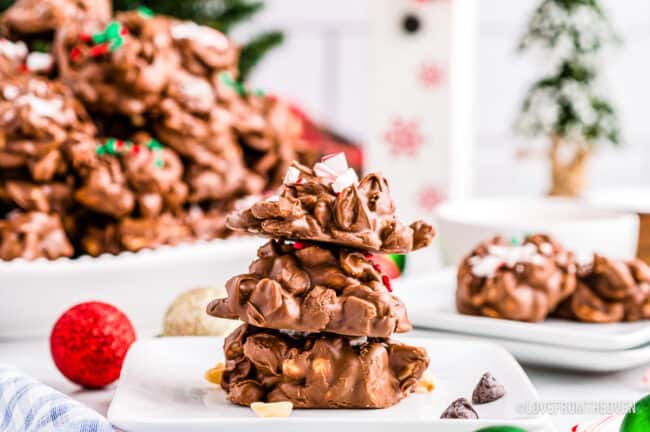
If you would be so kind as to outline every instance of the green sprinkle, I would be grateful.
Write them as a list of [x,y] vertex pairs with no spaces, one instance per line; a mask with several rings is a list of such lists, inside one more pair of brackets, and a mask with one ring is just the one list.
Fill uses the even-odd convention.
[[255,96],[261,97],[265,97],[265,91],[262,89],[257,89],[253,92]]
[[141,6],[137,8],[138,13],[142,16],[146,18],[150,18],[154,15],[153,11],[149,8],[145,6]]
[[99,44],[105,42],[107,39],[105,33],[96,33],[92,35],[92,40],[94,44]]
[[111,39],[116,37],[120,35],[121,29],[122,27],[120,23],[116,21],[111,21],[107,26],[104,33],[106,39]]
[[219,76],[220,81],[224,84],[231,88],[241,96],[245,96],[246,91],[243,85],[239,82],[233,79],[231,75],[227,72],[222,72]]
[[112,42],[110,46],[110,51],[114,51],[121,47],[123,45],[124,41],[123,37],[119,35],[115,37],[114,37]]
[[163,146],[160,142],[153,138],[146,144],[146,146],[147,148],[153,151],[160,150],[164,147]]
[[511,240],[511,245],[516,246],[520,244],[520,242],[519,238],[515,237],[512,237]]
[[102,155],[106,154],[106,150],[103,145],[99,145],[96,149],[96,154],[101,156]]
[[154,166],[158,167],[159,168],[163,168],[165,164],[163,159],[162,158],[158,158],[154,160]]

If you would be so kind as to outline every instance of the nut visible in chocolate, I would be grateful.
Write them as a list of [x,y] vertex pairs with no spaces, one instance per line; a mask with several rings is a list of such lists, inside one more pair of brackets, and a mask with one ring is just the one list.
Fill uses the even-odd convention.
[[465,398],[459,398],[452,402],[443,412],[440,417],[442,419],[466,419],[475,420],[479,418],[478,414],[474,409],[469,401]]
[[521,245],[510,244],[503,238],[498,236],[478,246],[465,257],[459,267],[457,277],[456,305],[460,313],[531,322],[541,321],[563,301],[575,291],[577,283],[575,258],[573,253],[566,250],[549,236],[539,234],[526,237]]
[[350,336],[388,337],[394,332],[409,332],[412,327],[402,302],[383,285],[383,276],[363,252],[320,244],[278,241],[273,240],[258,249],[258,259],[250,265],[249,273],[233,277],[225,284],[229,297],[213,301],[207,308],[209,314],[221,318],[238,319],[260,327],[292,330],[312,333],[325,331]]
[[578,287],[575,292],[564,304],[565,315],[584,322],[607,323],[622,321],[634,321],[650,318],[650,267],[642,261],[637,259],[626,261],[611,259],[595,253],[591,266],[586,266],[581,273]]
[[239,405],[250,405],[255,402],[274,402],[289,401],[297,408],[384,408],[394,405],[411,392],[427,368],[429,360],[423,349],[383,339],[369,338],[359,343],[356,339],[325,333],[294,337],[275,330],[258,328],[245,324],[225,339],[224,347],[226,362],[221,384],[228,393],[229,400]]
[[475,404],[483,404],[492,402],[499,399],[506,394],[505,387],[501,384],[488,372],[487,372],[482,375],[472,394],[472,402]]
[[337,160],[332,168],[326,165],[333,157],[318,164],[312,169],[296,163],[288,169],[280,195],[253,204],[250,208],[231,214],[226,222],[230,228],[273,237],[337,244],[346,247],[382,253],[405,253],[428,246],[431,242],[435,233],[432,227],[423,221],[417,221],[408,226],[402,225],[397,219],[387,180],[378,173],[368,174],[357,184],[356,179],[344,161]]

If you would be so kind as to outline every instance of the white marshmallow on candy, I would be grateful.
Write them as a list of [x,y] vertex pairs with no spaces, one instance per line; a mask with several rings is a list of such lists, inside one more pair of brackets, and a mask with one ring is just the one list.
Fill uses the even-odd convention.
[[43,71],[48,71],[52,68],[53,62],[52,54],[39,52],[31,52],[27,57],[26,61],[26,65],[28,70],[36,72]]
[[21,60],[25,58],[28,53],[28,49],[25,43],[21,41],[15,42],[5,39],[0,39],[0,53],[6,57],[13,60]]
[[522,246],[508,246],[492,245],[488,247],[488,255],[482,257],[476,256],[470,258],[469,263],[472,267],[472,273],[478,277],[493,277],[497,269],[504,265],[509,267],[513,267],[518,263],[527,263],[540,264],[544,262],[544,258],[538,253],[537,248],[534,244],[526,244]]
[[202,26],[192,22],[183,22],[172,26],[170,31],[173,39],[190,39],[204,46],[211,46],[220,51],[226,50],[229,46],[229,41],[224,35],[217,31],[205,26]]
[[297,168],[293,167],[289,167],[285,175],[283,182],[286,185],[291,185],[297,183],[300,178],[300,172]]
[[344,153],[339,153],[337,154],[329,155],[322,158],[321,162],[315,164],[313,169],[316,175],[330,182],[335,193],[339,193],[344,189],[358,182],[358,178],[355,171],[351,168],[348,167],[347,161]]

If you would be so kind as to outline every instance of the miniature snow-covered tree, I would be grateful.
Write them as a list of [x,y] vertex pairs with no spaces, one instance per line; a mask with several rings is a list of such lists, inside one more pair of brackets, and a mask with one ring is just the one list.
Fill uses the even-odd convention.
[[550,139],[549,157],[551,168],[551,180],[550,195],[578,196],[585,186],[586,165],[596,146],[604,143],[619,144],[620,136],[617,117],[613,107],[600,90],[599,75],[603,51],[607,46],[617,44],[618,40],[598,0],[544,0],[534,11],[519,45],[519,51],[540,51],[550,71],[531,85],[525,98],[516,125],[518,131],[529,136],[544,136]]

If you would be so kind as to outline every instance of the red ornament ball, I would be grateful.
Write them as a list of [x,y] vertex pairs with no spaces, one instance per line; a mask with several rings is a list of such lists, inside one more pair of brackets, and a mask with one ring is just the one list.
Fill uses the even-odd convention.
[[129,348],[136,338],[134,328],[126,315],[110,304],[99,302],[87,302],[76,305],[64,312],[54,325],[50,338],[50,348],[53,359],[57,367],[64,376],[75,383],[90,389],[103,387],[113,382],[119,377],[124,359]]

